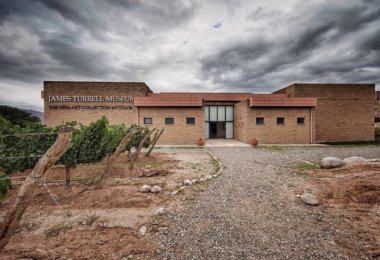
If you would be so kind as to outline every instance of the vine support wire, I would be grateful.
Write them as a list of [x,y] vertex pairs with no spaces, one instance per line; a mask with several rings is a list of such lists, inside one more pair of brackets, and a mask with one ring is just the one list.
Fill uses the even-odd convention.
[[31,136],[36,135],[55,135],[59,133],[57,132],[49,132],[45,133],[30,133],[14,134],[0,135],[0,138],[2,138],[14,136],[26,136],[33,135]]

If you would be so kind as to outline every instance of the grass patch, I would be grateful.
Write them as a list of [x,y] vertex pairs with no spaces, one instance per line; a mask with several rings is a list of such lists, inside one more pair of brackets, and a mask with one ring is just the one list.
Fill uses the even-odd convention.
[[[145,167],[150,166],[148,167],[155,168],[160,167],[166,162],[135,162],[134,165],[138,167]],[[114,164],[117,167],[121,168],[128,169],[130,165],[130,163],[126,162],[118,162]]]
[[73,228],[72,227],[70,224],[65,224],[61,223],[53,226],[45,231],[46,236],[49,237],[58,236],[61,231],[65,231],[64,232],[69,230]]
[[84,217],[81,222],[81,224],[88,225],[86,226],[91,226],[99,217],[95,214],[91,215],[89,215]]
[[214,171],[215,173],[219,172],[220,168],[221,170],[221,165],[217,160],[213,159],[212,158],[212,162],[213,168],[216,170]]
[[269,151],[281,152],[285,150],[285,148],[280,146],[257,146],[258,149]]
[[376,137],[375,141],[361,141],[343,142],[325,142],[319,144],[324,144],[334,146],[358,146],[375,145],[380,145],[380,137]]
[[321,167],[319,162],[311,162],[312,164],[304,162],[298,164],[294,167],[299,171],[303,171],[302,172],[310,170],[318,169],[322,168]]

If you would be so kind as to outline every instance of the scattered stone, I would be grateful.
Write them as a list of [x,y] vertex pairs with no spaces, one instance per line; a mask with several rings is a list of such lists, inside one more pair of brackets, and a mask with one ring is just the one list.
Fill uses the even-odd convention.
[[201,182],[205,182],[206,180],[206,179],[202,177],[198,180]]
[[162,190],[160,186],[156,185],[152,187],[150,191],[153,193],[158,193],[162,191],[160,190]]
[[161,207],[159,208],[155,211],[155,215],[161,215],[165,214],[165,208]]
[[343,166],[344,162],[341,159],[333,157],[326,157],[322,159],[321,163],[321,167],[327,169],[331,168],[335,168]]
[[211,176],[214,178],[218,177],[218,174],[215,174]]
[[168,227],[159,227],[156,229],[160,232],[168,230]]
[[145,235],[147,231],[147,227],[145,226],[141,226],[138,232],[139,236],[144,236]]
[[343,162],[347,164],[354,164],[367,162],[367,160],[365,158],[357,156],[352,156],[354,157],[349,157],[344,159]]
[[171,192],[171,195],[174,196],[178,194],[179,192],[179,190],[173,190],[175,191]]
[[185,186],[181,186],[179,189],[181,190],[179,191],[182,191],[186,189],[186,187]]
[[193,179],[192,182],[192,184],[195,184],[199,181],[197,179]]
[[315,206],[319,204],[319,202],[318,198],[314,195],[310,193],[305,193],[300,196],[301,201],[306,204],[309,205]]
[[212,178],[212,176],[211,175],[207,175],[205,176],[206,180],[211,180]]
[[183,184],[184,182],[184,186],[185,185],[189,186],[192,185],[192,181],[190,180],[184,180]]
[[152,187],[148,185],[144,185],[140,188],[140,192],[146,193],[151,191]]
[[46,251],[38,248],[34,250],[31,254],[31,258],[36,259],[44,259],[48,258],[48,254],[47,251]]
[[297,193],[296,197],[299,198],[302,196],[298,194]]

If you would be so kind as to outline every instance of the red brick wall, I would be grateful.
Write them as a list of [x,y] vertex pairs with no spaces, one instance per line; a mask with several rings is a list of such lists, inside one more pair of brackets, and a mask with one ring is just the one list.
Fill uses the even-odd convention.
[[335,141],[370,141],[374,140],[374,127],[375,105],[375,84],[294,84],[286,88],[288,94],[292,96],[305,97],[318,97],[318,104],[316,110],[316,142]]
[[[143,126],[147,126],[150,128],[156,128],[160,129],[164,128],[165,130],[158,142],[158,144],[197,144],[198,139],[200,138],[204,139],[204,111],[202,107],[192,108],[181,108],[167,107],[169,108],[161,107],[143,107],[145,108],[138,108],[139,124]],[[174,125],[165,125],[165,117],[174,117]],[[186,117],[195,117],[195,125],[186,125]],[[150,117],[154,120],[152,125],[144,125],[144,117]]]
[[84,124],[88,124],[102,117],[103,115],[107,117],[112,124],[123,123],[128,125],[137,123],[137,111],[134,106],[132,110],[114,109],[110,110],[96,109],[88,109],[78,110],[74,109],[70,110],[62,109],[57,110],[49,109],[49,106],[54,106],[67,105],[71,106],[84,105],[93,106],[100,105],[105,106],[109,105],[120,106],[118,105],[128,106],[133,105],[133,103],[111,102],[54,102],[48,103],[47,100],[48,96],[99,96],[103,97],[110,96],[130,96],[134,97],[139,96],[146,96],[148,92],[151,92],[149,88],[145,83],[103,82],[45,82],[43,94],[44,102],[44,109],[45,123],[49,126],[54,126],[69,121],[76,121]]
[[249,108],[248,106],[249,102],[246,100],[235,104],[234,109],[234,139],[235,139],[242,142],[248,142],[247,131],[248,123],[247,118],[248,120],[248,112]]
[[[248,113],[248,130],[247,141],[253,138],[258,139],[259,143],[266,144],[306,144],[311,143],[311,119],[310,115],[311,109],[309,108],[251,108]],[[256,125],[256,117],[264,117],[264,125]],[[285,125],[277,125],[277,117],[285,117]],[[305,117],[305,123],[301,125],[297,125],[297,117]]]

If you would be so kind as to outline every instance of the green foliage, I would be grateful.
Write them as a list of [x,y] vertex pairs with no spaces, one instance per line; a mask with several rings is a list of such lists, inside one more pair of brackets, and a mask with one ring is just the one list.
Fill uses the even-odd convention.
[[31,124],[37,123],[41,123],[39,118],[17,108],[9,106],[4,105],[0,105],[0,114],[2,117],[6,119],[14,125],[17,125],[21,127],[25,127]]
[[[54,142],[56,138],[56,134],[43,134],[46,133],[50,133],[56,131],[52,128],[48,128],[40,124],[31,124],[23,128],[16,125],[11,125],[0,127],[0,166],[7,175],[17,171],[22,171],[33,167],[39,159],[40,155],[43,155]],[[27,135],[31,133],[40,133],[40,135]]]
[[2,200],[5,196],[7,192],[11,185],[11,182],[9,178],[5,173],[0,170],[0,200]]
[[[71,146],[58,162],[70,168],[74,168],[77,164],[96,163],[103,159],[105,155],[114,152],[118,145],[128,132],[138,125],[133,125],[128,128],[123,124],[117,125],[109,125],[107,119],[104,117],[87,126],[83,125],[79,125],[75,122],[70,122],[63,125],[52,128],[47,127],[40,124],[30,124],[23,128],[19,126],[10,124],[6,119],[0,117],[0,166],[4,171],[8,175],[15,172],[33,168],[39,159],[49,148],[54,142],[59,128],[68,126],[73,127],[73,134]],[[150,129],[146,128],[143,131],[135,136],[126,148],[129,152],[133,148],[137,148],[143,137]],[[144,147],[149,147],[149,139],[144,143]],[[30,133],[41,133],[37,135],[26,135]]]
[[[129,153],[130,152],[132,148],[137,148],[142,140],[144,138],[145,134],[149,132],[149,128],[145,127],[137,134],[135,136],[128,144],[126,147],[126,149]],[[145,143],[144,141],[143,147],[145,148],[149,147],[150,143],[150,139],[149,137]],[[140,126],[133,124],[128,130],[128,132],[132,129]]]
[[87,126],[81,124],[79,129],[74,128],[71,146],[65,154],[61,158],[58,162],[70,167],[74,167],[78,164],[93,163],[100,161],[106,154],[105,144],[105,140],[108,132],[108,121],[104,116],[96,122],[94,122]]
[[121,141],[126,135],[129,131],[131,129],[128,129],[124,124],[121,124],[117,125],[110,125],[108,129],[106,137],[104,139],[104,146],[105,152],[106,154],[110,154],[114,152]]

